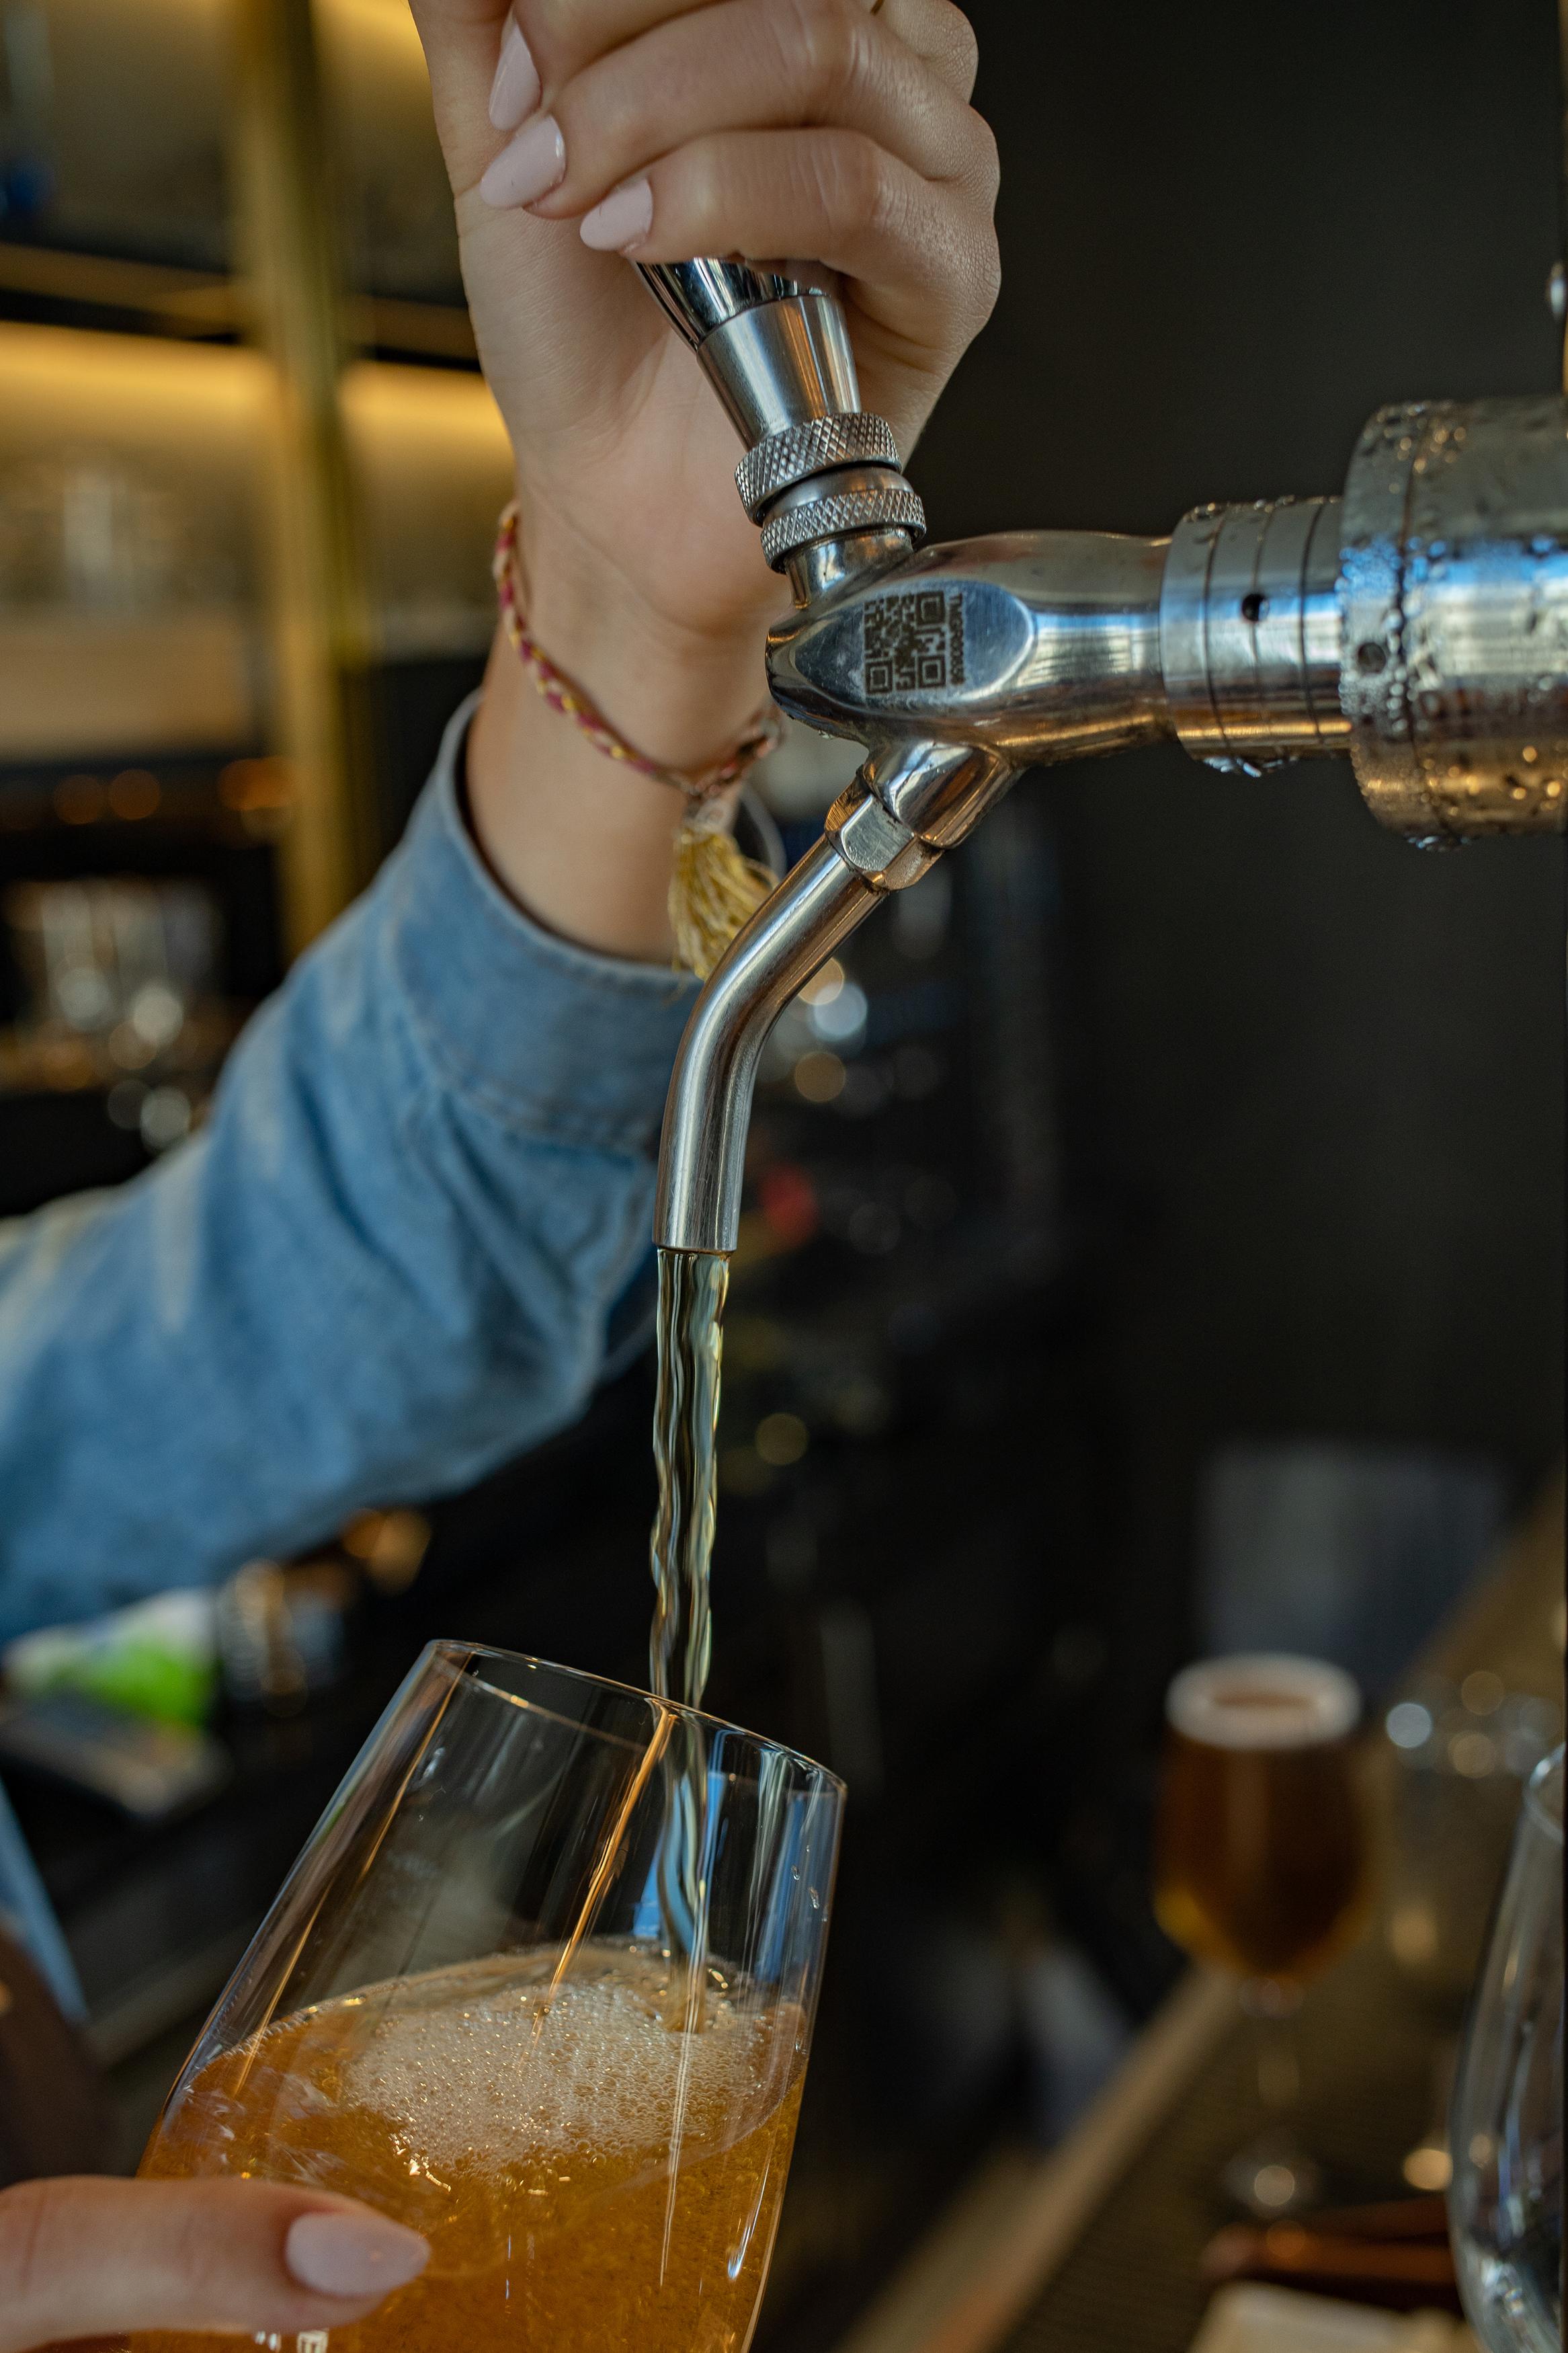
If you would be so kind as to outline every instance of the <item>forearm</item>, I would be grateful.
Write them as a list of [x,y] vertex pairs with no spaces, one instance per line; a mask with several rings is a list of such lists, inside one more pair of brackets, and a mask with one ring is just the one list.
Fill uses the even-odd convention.
[[110,1606],[158,1586],[219,1577],[256,1552],[289,1552],[329,1533],[355,1506],[456,1488],[574,1418],[624,1328],[647,1254],[654,1150],[664,1087],[691,991],[667,968],[594,956],[539,931],[505,902],[478,865],[448,777],[422,804],[407,841],[372,892],[302,964],[240,1041],[204,1134],[130,1187],[26,1219],[0,1243],[0,1632]]

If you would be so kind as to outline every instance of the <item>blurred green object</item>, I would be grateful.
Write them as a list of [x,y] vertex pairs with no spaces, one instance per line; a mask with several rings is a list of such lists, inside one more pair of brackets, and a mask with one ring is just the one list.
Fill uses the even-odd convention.
[[31,1697],[59,1692],[78,1693],[115,1709],[160,1723],[201,1726],[211,1715],[218,1685],[213,1599],[205,1592],[170,1592],[79,1626],[41,1629],[8,1644],[2,1658],[7,1687],[15,1695]]

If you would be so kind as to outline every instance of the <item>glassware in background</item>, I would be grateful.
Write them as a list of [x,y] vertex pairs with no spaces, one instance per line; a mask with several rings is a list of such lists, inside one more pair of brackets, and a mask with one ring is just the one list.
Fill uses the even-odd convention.
[[[16,884],[4,895],[3,918],[27,996],[16,1024],[0,1036],[0,1088],[101,1086],[109,1089],[108,1113],[115,1124],[138,1131],[148,1152],[160,1153],[187,1134],[235,1029],[230,1010],[216,992],[222,923],[211,893],[196,881],[85,878]],[[127,771],[112,789],[131,786],[140,772]]]
[[[313,1835],[184,2069],[142,2165],[149,2178],[246,2173],[350,2192],[428,2235],[428,2271],[365,2322],[333,2334],[333,2353],[472,2353],[473,2348],[587,2342],[610,2353],[686,2353],[692,2345],[744,2349],[757,2311],[784,2185],[820,1975],[842,1800],[841,1784],[801,1756],[626,1688],[495,1650],[440,1642],[427,1647]],[[661,1947],[658,1890],[669,1771],[696,1759],[702,1934],[692,1965]],[[134,2337],[141,2353],[222,2353],[225,2338]]]
[[1447,2189],[1453,2171],[1447,2133],[1460,2020],[1478,1971],[1525,1782],[1560,1736],[1561,1711],[1547,1699],[1507,1691],[1498,1673],[1477,1668],[1457,1684],[1428,1676],[1407,1686],[1384,1714],[1384,1786],[1388,1830],[1381,1906],[1382,1940],[1405,1980],[1432,2011],[1441,2036],[1433,2057],[1431,2116],[1426,2129],[1402,2162],[1405,2178],[1412,2188],[1426,2194]]
[[1527,1786],[1501,1895],[1468,2023],[1450,2119],[1455,2173],[1448,2198],[1450,2224],[1465,2314],[1486,2353],[1561,2353],[1562,2326],[1563,2071],[1563,1750],[1540,1764]]
[[1199,1662],[1176,1676],[1166,1697],[1167,1732],[1156,1833],[1154,1910],[1166,1934],[1195,1958],[1235,1973],[1258,2035],[1258,2095],[1271,2125],[1226,2165],[1223,2180],[1231,2196],[1260,2217],[1277,2219],[1311,2202],[1321,2188],[1321,2168],[1301,2147],[1290,2120],[1300,2092],[1292,2022],[1305,1986],[1352,1942],[1363,1917],[1368,1877],[1365,1830],[1352,1737],[1361,1713],[1354,1681],[1325,1661],[1261,1653]]
[[225,1694],[234,1707],[284,1718],[300,1713],[312,1695],[337,1682],[346,1664],[348,1620],[355,1599],[355,1580],[347,1567],[327,1560],[289,1567],[268,1558],[247,1563],[217,1590],[215,1610],[218,1655]]
[[198,504],[180,486],[174,468],[162,470],[111,446],[84,442],[12,463],[0,477],[0,609],[68,608],[80,614],[139,613],[230,600],[241,593],[235,552],[207,528]]
[[1394,1767],[1389,1848],[1382,1908],[1384,1942],[1410,1983],[1458,2017],[1475,1978],[1525,1784],[1561,1736],[1561,1713],[1547,1700],[1507,1692],[1498,1674],[1478,1669],[1458,1685],[1429,1678],[1410,1685],[1386,1711],[1384,1726]]

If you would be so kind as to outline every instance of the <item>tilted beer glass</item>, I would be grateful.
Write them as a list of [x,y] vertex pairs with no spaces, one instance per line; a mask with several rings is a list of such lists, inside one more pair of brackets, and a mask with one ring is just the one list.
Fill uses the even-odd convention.
[[[354,2195],[429,2238],[429,2268],[368,2318],[323,2337],[268,2342],[273,2353],[480,2353],[513,2345],[609,2353],[745,2353],[765,2276],[790,2155],[823,1955],[842,1799],[841,1784],[811,1761],[732,1727],[616,1684],[496,1650],[440,1641],[426,1648],[317,1828],[184,2066],[142,2164],[152,2179],[241,2173]],[[207,2338],[140,2334],[137,2353],[194,2353]]]

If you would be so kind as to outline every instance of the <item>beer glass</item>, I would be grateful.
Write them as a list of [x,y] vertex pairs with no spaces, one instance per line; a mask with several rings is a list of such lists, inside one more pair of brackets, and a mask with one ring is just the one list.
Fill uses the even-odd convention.
[[1361,1926],[1366,1898],[1366,1842],[1352,1744],[1361,1703],[1352,1679],[1325,1662],[1272,1654],[1226,1658],[1191,1665],[1175,1678],[1167,1694],[1165,1749],[1156,1829],[1154,1910],[1165,1932],[1194,1957],[1230,1971],[1240,1979],[1243,2007],[1257,2024],[1258,2098],[1275,2124],[1226,2167],[1225,2186],[1255,2213],[1276,2218],[1311,2202],[1321,2184],[1321,2171],[1287,2124],[1300,2089],[1292,2027],[1303,1987],[1343,1950]]
[[1563,2340],[1563,1751],[1560,1748],[1538,1767],[1526,1788],[1506,1876],[1466,2032],[1449,2125],[1455,2168],[1449,2193],[1449,2218],[1463,2306],[1471,2328],[1487,2353],[1560,2353]]
[[[140,2168],[147,2178],[242,2174],[344,2191],[426,2234],[433,2253],[426,2271],[366,2319],[325,2337],[269,2342],[270,2353],[494,2353],[508,2347],[605,2353],[742,2353],[757,2314],[787,2169],[820,1975],[843,1795],[839,1782],[805,1758],[714,1720],[610,1683],[494,1649],[437,1641],[420,1657],[312,1835],[180,2074]],[[233,2340],[141,2334],[138,2353],[219,2353]],[[668,1887],[690,1899],[672,1932]]]

